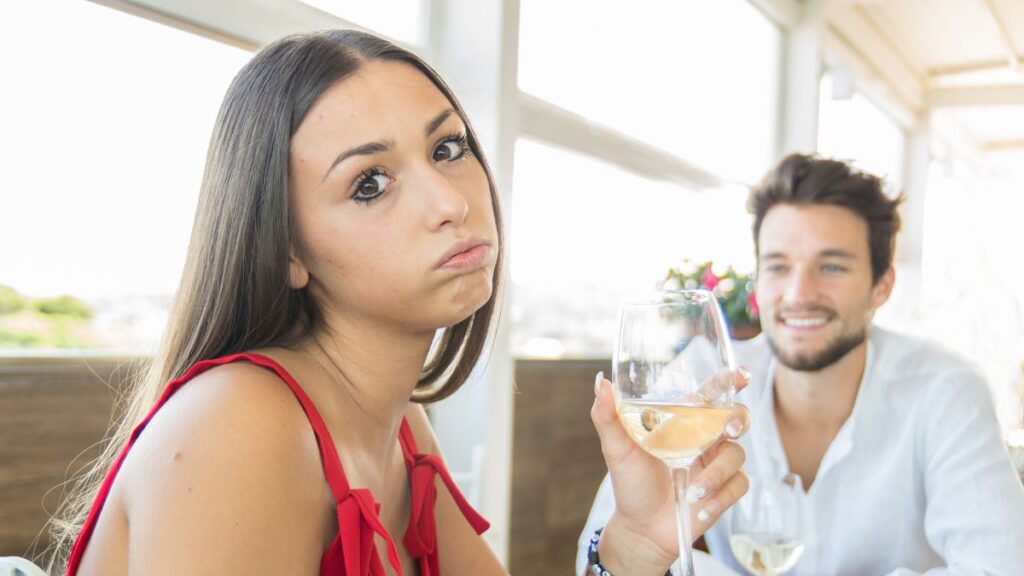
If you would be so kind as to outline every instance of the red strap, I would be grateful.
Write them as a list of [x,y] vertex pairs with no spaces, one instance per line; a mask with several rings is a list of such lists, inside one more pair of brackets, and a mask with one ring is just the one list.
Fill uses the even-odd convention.
[[439,576],[435,514],[436,492],[435,476],[440,476],[461,512],[479,535],[489,528],[489,523],[473,509],[465,499],[439,457],[433,454],[417,454],[414,437],[407,420],[403,419],[400,430],[400,439],[410,477],[411,502],[409,523],[403,538],[403,542],[411,557],[420,559],[421,569],[421,576]]

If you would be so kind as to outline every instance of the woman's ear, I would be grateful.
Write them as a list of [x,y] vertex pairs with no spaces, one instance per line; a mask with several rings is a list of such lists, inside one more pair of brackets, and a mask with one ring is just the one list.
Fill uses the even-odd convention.
[[289,256],[289,286],[291,289],[298,290],[305,288],[308,284],[309,280],[309,271],[294,252]]

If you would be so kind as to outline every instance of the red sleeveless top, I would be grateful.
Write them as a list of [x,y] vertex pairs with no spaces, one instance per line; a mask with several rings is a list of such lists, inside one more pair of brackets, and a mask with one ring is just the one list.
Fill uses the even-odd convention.
[[[319,448],[325,476],[335,500],[339,531],[321,560],[320,576],[381,576],[385,574],[382,562],[374,546],[375,536],[383,538],[387,545],[389,563],[398,575],[402,573],[394,541],[380,522],[378,515],[380,507],[368,489],[350,488],[330,434],[314,405],[299,385],[281,365],[266,356],[255,354],[236,354],[197,363],[182,376],[169,384],[151,411],[134,430],[129,440],[108,473],[72,550],[66,574],[70,576],[77,574],[82,558],[117,473],[134,442],[154,415],[173,394],[191,379],[211,368],[237,361],[245,361],[273,371],[287,384],[300,403],[313,429]],[[458,489],[438,456],[431,454],[418,454],[412,431],[405,418],[400,426],[399,438],[410,479],[411,497],[410,518],[403,540],[406,550],[418,563],[421,576],[440,576],[434,510],[436,498],[435,476],[440,477],[463,514],[477,533],[485,531],[490,525],[469,504]]]

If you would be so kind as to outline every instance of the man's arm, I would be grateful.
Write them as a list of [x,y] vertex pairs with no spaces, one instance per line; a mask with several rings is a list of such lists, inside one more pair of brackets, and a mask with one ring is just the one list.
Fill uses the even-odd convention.
[[615,504],[610,477],[606,474],[600,485],[589,515],[578,541],[576,561],[576,574],[584,574],[588,564],[587,551],[590,539],[596,530],[606,525],[615,509]]
[[[1012,469],[1001,435],[990,392],[984,380],[976,373],[965,370],[946,375],[918,430],[924,476],[923,483],[926,501],[925,526],[926,537],[933,548],[946,562],[946,568],[927,571],[928,576],[966,574],[1019,575],[1024,563],[1024,487]],[[891,576],[908,576],[914,572],[900,568]]]

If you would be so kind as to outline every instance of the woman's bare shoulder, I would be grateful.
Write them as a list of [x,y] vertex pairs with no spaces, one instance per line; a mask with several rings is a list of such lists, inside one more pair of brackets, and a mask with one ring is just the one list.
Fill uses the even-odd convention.
[[325,484],[316,441],[302,408],[287,385],[273,372],[249,363],[240,362],[215,367],[194,378],[175,393],[152,419],[125,460],[123,496],[131,530],[132,553],[149,559],[144,565],[202,566],[212,572],[222,568],[239,571],[239,564],[263,571],[273,565],[298,574],[297,565],[317,566],[331,525],[330,493]]

